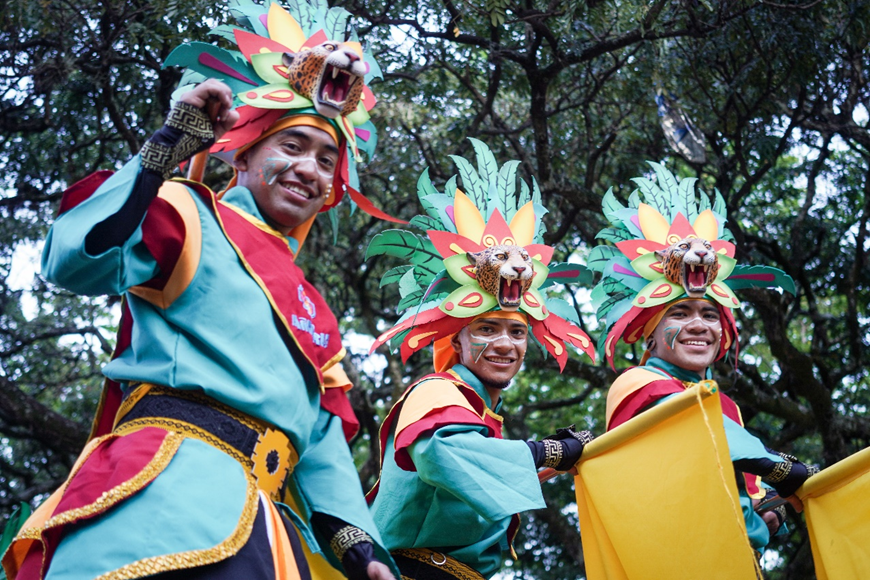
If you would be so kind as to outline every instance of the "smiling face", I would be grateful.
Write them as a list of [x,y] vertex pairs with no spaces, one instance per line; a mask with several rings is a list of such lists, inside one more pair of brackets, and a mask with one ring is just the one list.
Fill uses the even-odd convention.
[[722,331],[722,326],[718,309],[715,305],[704,300],[687,300],[671,306],[653,332],[651,337],[655,344],[651,351],[652,355],[687,370],[702,374],[718,356]]
[[235,167],[239,171],[238,184],[248,188],[252,193],[257,205],[267,222],[276,229],[286,235],[295,227],[306,221],[321,209],[330,194],[339,156],[338,148],[332,137],[323,130],[308,126],[294,126],[278,132],[255,145],[236,160]]
[[528,333],[528,324],[515,319],[501,318],[488,318],[484,315],[475,319],[452,338],[451,343],[459,358],[459,362],[469,369],[483,384],[489,392],[494,405],[498,399],[500,390],[506,388],[521,368],[527,347]]

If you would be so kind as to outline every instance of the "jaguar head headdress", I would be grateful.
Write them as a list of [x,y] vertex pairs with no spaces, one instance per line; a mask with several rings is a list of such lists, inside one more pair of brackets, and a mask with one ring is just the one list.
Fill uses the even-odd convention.
[[239,50],[228,50],[207,43],[193,42],[178,47],[169,56],[163,66],[187,66],[175,96],[208,78],[218,78],[233,90],[240,119],[211,149],[211,153],[229,162],[237,150],[257,141],[283,117],[302,114],[319,117],[331,124],[346,146],[342,147],[332,195],[321,211],[331,209],[340,201],[345,190],[366,210],[368,202],[360,196],[356,165],[365,156],[371,159],[377,142],[377,132],[368,115],[377,102],[367,83],[383,76],[371,53],[363,49],[354,30],[347,31],[350,12],[342,8],[331,8],[322,0],[294,0],[286,10],[276,2],[267,2],[263,5],[247,0],[230,0],[229,9],[239,26],[220,25],[210,32],[237,46]]
[[662,165],[650,162],[658,183],[643,177],[632,178],[637,188],[628,199],[628,207],[623,206],[609,189],[603,200],[603,211],[610,225],[596,236],[615,244],[597,246],[591,252],[588,263],[590,269],[602,273],[602,279],[592,292],[593,304],[605,327],[598,346],[612,366],[616,345],[620,339],[629,344],[641,340],[647,323],[677,300],[685,298],[704,298],[716,303],[722,315],[723,335],[720,346],[720,357],[738,342],[732,309],[741,307],[734,290],[749,287],[780,287],[793,294],[795,289],[793,280],[780,270],[766,266],[739,266],[735,259],[734,237],[726,228],[726,204],[720,193],[716,190],[713,204],[703,192],[697,203],[694,178],[677,179]]
[[552,263],[553,248],[543,244],[544,227],[541,219],[545,213],[537,183],[532,179],[532,189],[517,174],[519,161],[509,161],[499,168],[491,151],[481,141],[470,139],[477,155],[477,169],[465,158],[453,156],[465,191],[458,189],[456,175],[447,182],[444,193],[435,190],[425,170],[418,182],[418,197],[427,214],[414,217],[409,223],[425,231],[423,235],[404,230],[387,230],[377,235],[369,245],[367,256],[390,255],[408,260],[410,264],[393,268],[384,275],[381,284],[398,282],[401,299],[397,310],[406,311],[397,324],[379,337],[373,348],[385,343],[400,347],[403,359],[438,339],[447,337],[462,329],[477,315],[496,310],[525,314],[533,337],[564,367],[567,360],[566,342],[576,346],[594,359],[594,349],[590,339],[578,326],[580,322],[575,310],[565,300],[545,297],[543,290],[557,283],[591,283],[591,272],[580,264]]

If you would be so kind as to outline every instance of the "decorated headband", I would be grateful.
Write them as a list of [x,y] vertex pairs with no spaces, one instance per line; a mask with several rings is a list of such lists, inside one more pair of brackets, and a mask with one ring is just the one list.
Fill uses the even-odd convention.
[[345,39],[345,33],[350,13],[342,8],[329,8],[324,0],[298,0],[291,2],[289,12],[276,3],[257,4],[249,0],[230,0],[229,9],[239,26],[221,25],[210,32],[238,46],[239,51],[227,50],[207,43],[193,42],[177,47],[169,56],[163,66],[183,66],[187,68],[174,97],[209,78],[219,79],[231,88],[240,120],[211,149],[211,153],[229,162],[238,149],[257,141],[282,117],[301,114],[319,117],[329,122],[344,139],[347,147],[341,149],[333,196],[326,203],[321,212],[336,206],[346,189],[354,201],[367,210],[371,203],[358,194],[359,184],[356,168],[364,153],[370,160],[377,142],[377,133],[368,113],[377,101],[366,83],[383,76],[371,53],[363,49],[354,30]]
[[591,272],[582,265],[551,262],[553,248],[542,243],[544,228],[541,218],[547,211],[541,204],[540,190],[533,178],[531,191],[523,180],[517,178],[518,161],[509,161],[499,168],[492,153],[484,143],[470,138],[477,156],[477,172],[467,159],[451,155],[458,168],[465,192],[456,188],[457,175],[448,180],[444,193],[439,193],[431,183],[426,169],[418,180],[418,197],[427,215],[416,216],[409,223],[427,232],[425,236],[404,230],[386,230],[372,239],[366,256],[389,255],[409,260],[410,265],[397,266],[384,274],[380,285],[398,282],[401,299],[396,309],[406,312],[396,325],[376,339],[373,349],[388,342],[393,349],[400,347],[403,360],[434,341],[457,333],[477,315],[494,310],[519,312],[526,315],[533,335],[563,368],[567,360],[566,342],[578,347],[594,359],[594,349],[590,339],[580,328],[576,311],[564,300],[545,297],[542,290],[556,283],[591,283]]
[[595,247],[589,255],[589,268],[602,274],[602,279],[592,292],[593,305],[605,326],[598,346],[613,367],[616,343],[621,339],[629,345],[644,337],[644,328],[659,314],[681,298],[707,299],[717,304],[722,315],[723,336],[720,346],[720,358],[738,340],[732,310],[741,305],[733,290],[750,287],[780,287],[794,295],[795,289],[793,279],[780,270],[766,266],[740,266],[736,264],[734,238],[726,228],[726,204],[717,189],[712,207],[706,194],[700,193],[700,205],[696,204],[695,178],[676,179],[663,165],[649,162],[657,177],[658,184],[641,176],[631,180],[639,187],[630,195],[628,207],[623,207],[609,189],[603,199],[603,213],[611,225],[596,236],[614,243]]

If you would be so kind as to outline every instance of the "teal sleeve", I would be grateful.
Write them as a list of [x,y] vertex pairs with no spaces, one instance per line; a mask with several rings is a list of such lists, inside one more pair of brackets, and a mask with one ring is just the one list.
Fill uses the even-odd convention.
[[737,461],[743,459],[768,459],[776,463],[784,461],[782,457],[769,451],[760,440],[751,434],[743,427],[728,417],[723,415],[723,423],[730,454],[732,461]]
[[142,242],[141,223],[123,246],[113,248],[97,256],[89,255],[85,250],[85,238],[94,226],[117,212],[130,196],[140,168],[140,159],[136,156],[103,184],[87,199],[57,218],[47,236],[42,258],[42,273],[48,280],[73,292],[86,295],[119,294],[154,277],[158,270],[157,264]]
[[[340,418],[321,408],[319,416],[308,445],[292,475],[292,485],[296,488],[295,493],[303,500],[306,518],[314,511],[335,517],[363,530],[372,537],[375,547],[375,554],[378,560],[391,566],[397,579],[401,576],[385,547],[368,508],[350,450],[345,440]],[[316,545],[309,544],[315,552],[318,544],[321,548],[329,545],[328,539],[321,538],[316,530],[304,530],[318,541]],[[322,549],[324,556],[339,570],[344,569],[330,549]]]
[[490,521],[496,521],[524,511],[546,507],[531,453],[525,442],[486,437],[474,427],[464,424],[439,428],[432,436],[419,439],[410,447],[409,451],[420,479],[426,483],[449,492],[464,502],[482,517]]

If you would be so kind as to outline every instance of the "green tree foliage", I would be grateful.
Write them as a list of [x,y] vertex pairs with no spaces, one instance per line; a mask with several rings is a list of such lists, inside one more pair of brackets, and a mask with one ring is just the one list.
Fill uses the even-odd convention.
[[[522,179],[536,178],[549,213],[546,241],[557,248],[555,260],[584,259],[604,224],[600,201],[610,186],[623,204],[632,192],[631,177],[651,173],[644,160],[663,162],[676,176],[697,178],[703,190],[724,195],[741,263],[771,265],[787,271],[797,282],[797,296],[744,291],[739,362],[717,363],[716,379],[741,406],[748,426],[771,446],[826,466],[868,445],[870,282],[868,219],[870,215],[869,48],[870,4],[865,0],[733,0],[667,1],[591,0],[570,2],[346,0],[347,7],[386,74],[374,89],[380,100],[373,119],[382,134],[376,159],[362,167],[363,191],[389,212],[407,218],[422,212],[416,205],[417,178],[425,167],[439,192],[457,172],[448,155],[474,156],[469,136],[487,143],[499,163],[518,158]],[[117,298],[78,298],[38,280],[23,289],[8,279],[17,250],[40,242],[51,222],[63,189],[94,170],[120,167],[161,123],[180,72],[159,67],[171,49],[186,39],[204,40],[207,29],[229,20],[220,3],[128,0],[4,2],[0,11],[0,306],[0,433],[6,446],[0,456],[0,505],[9,513],[20,500],[36,503],[61,482],[86,437],[100,383],[98,369],[112,351]],[[387,255],[364,261],[367,241],[386,225],[344,205],[336,238],[327,220],[318,221],[300,262],[341,318],[352,347],[396,321],[396,287],[378,287],[382,273],[398,264]],[[513,438],[538,438],[572,422],[602,432],[604,398],[614,373],[574,356],[563,374],[539,354],[531,355],[524,374],[506,394],[506,432]],[[521,578],[575,579],[585,576],[570,482],[564,478],[544,485],[549,508],[525,516],[518,558],[504,573]],[[365,486],[375,481],[378,422],[406,384],[430,369],[426,355],[413,356],[407,365],[385,351],[372,356],[356,351],[346,368],[358,386],[350,395],[363,427],[353,447]],[[707,160],[691,165],[668,148],[653,101],[657,88],[672,93],[707,141]],[[812,578],[812,562],[800,519],[790,535],[773,543],[771,578]],[[586,294],[570,296],[590,333],[598,337]],[[641,352],[623,346],[619,366],[635,364]],[[214,165],[207,178],[212,185],[226,180],[226,171]],[[625,465],[624,477],[644,477]]]

